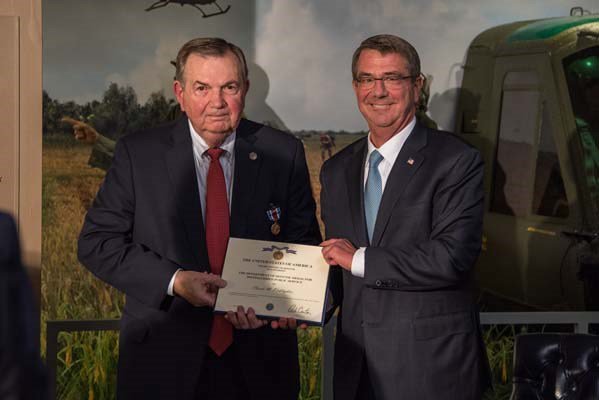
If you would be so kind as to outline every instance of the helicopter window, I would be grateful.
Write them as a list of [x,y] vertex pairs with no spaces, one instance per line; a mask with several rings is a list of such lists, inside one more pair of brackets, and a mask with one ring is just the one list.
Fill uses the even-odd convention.
[[599,47],[591,47],[567,57],[563,62],[565,74],[577,131],[583,152],[585,179],[591,196],[597,205],[599,201],[599,72]]
[[[539,103],[539,91],[535,89],[512,89],[504,86],[501,108],[500,126],[494,172],[493,194],[491,200],[490,211],[509,215],[524,216],[528,214],[532,203],[533,171],[533,146],[538,118],[530,118],[538,115]],[[508,80],[510,73],[505,79]]]
[[569,209],[556,147],[554,140],[550,117],[547,107],[543,107],[539,141],[535,172],[535,180],[533,200],[533,213],[538,215],[545,216],[563,218],[567,218],[569,214]]
[[527,87],[536,86],[539,84],[539,79],[537,73],[534,71],[514,71],[506,74],[503,84],[504,88],[508,88],[513,89],[519,86]]

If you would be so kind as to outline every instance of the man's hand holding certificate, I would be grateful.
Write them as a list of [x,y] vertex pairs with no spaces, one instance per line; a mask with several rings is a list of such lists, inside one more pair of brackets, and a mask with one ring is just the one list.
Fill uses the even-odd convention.
[[259,317],[268,319],[291,318],[313,325],[322,325],[326,298],[329,267],[322,256],[321,247],[313,246],[230,238],[221,278],[227,282],[227,286],[219,290],[215,308],[216,312],[236,311],[239,305],[247,309],[251,307]]

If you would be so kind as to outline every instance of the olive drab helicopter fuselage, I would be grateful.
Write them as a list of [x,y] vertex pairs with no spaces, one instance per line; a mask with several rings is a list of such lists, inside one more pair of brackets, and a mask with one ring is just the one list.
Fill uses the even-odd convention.
[[458,103],[455,132],[480,150],[485,161],[485,208],[483,250],[476,267],[483,308],[509,310],[598,310],[599,304],[599,240],[595,240],[599,231],[599,13],[575,16],[511,23],[486,30],[477,36],[468,48]]

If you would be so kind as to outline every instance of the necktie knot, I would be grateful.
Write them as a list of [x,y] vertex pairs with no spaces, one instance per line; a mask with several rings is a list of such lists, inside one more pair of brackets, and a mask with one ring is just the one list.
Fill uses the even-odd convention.
[[206,151],[206,152],[211,159],[213,161],[218,160],[225,151],[221,148],[211,148]]
[[381,161],[384,159],[382,155],[376,150],[375,150],[370,154],[369,163],[369,168],[377,168]]

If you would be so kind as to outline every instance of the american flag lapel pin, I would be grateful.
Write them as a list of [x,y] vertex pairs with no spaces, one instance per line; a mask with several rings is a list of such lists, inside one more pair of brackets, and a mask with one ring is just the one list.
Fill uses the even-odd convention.
[[414,160],[413,158],[409,158],[407,161],[407,164],[411,166],[414,164]]

